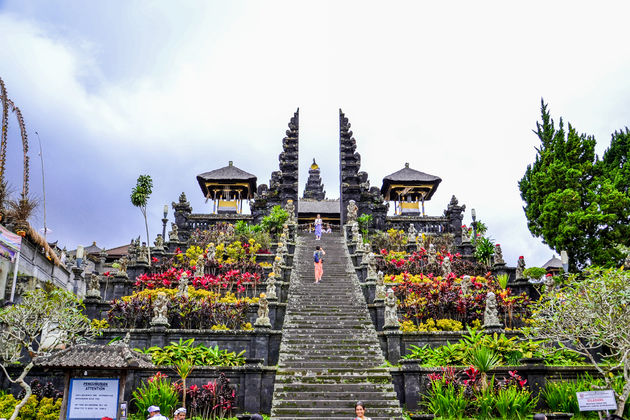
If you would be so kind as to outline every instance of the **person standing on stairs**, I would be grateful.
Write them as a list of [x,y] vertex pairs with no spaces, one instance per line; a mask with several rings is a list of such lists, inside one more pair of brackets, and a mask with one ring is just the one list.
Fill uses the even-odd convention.
[[319,283],[323,275],[323,256],[325,255],[325,251],[318,245],[317,245],[313,255],[314,263],[315,283]]
[[323,222],[320,215],[318,213],[314,222],[315,230],[315,237],[316,241],[321,239]]
[[355,411],[356,417],[352,420],[371,420],[371,418],[367,417],[365,417],[365,407],[363,402],[360,401],[355,404]]

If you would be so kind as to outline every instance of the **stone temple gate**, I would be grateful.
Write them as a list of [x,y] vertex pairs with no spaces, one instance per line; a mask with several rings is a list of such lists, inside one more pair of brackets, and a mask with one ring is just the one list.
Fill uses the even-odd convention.
[[[357,142],[353,135],[350,122],[340,108],[339,113],[339,198],[327,199],[321,179],[319,167],[314,159],[308,171],[309,175],[302,197],[299,196],[299,108],[290,119],[279,157],[278,170],[272,172],[268,184],[257,184],[257,177],[235,166],[230,161],[228,166],[197,175],[197,181],[206,200],[212,200],[213,214],[194,214],[184,194],[173,205],[179,235],[185,240],[193,229],[201,229],[219,222],[234,222],[241,220],[251,223],[257,223],[277,205],[291,209],[299,223],[310,223],[319,213],[326,224],[339,227],[348,221],[348,207],[353,200],[358,209],[357,215],[367,214],[372,216],[372,227],[382,230],[393,228],[407,230],[413,225],[417,232],[430,234],[453,233],[456,245],[461,245],[461,229],[464,207],[460,206],[454,195],[442,216],[426,216],[423,206],[437,191],[441,178],[410,168],[408,163],[401,169],[383,178],[382,187],[370,186],[369,174],[361,170],[361,156],[357,151]],[[250,214],[244,214],[242,200],[249,200]],[[388,216],[390,202],[394,204],[394,214]]]

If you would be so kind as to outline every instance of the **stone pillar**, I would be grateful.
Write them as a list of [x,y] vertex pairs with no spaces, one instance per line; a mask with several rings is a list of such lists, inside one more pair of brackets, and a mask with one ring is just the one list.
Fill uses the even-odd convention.
[[398,363],[401,356],[401,342],[402,334],[399,330],[395,329],[386,329],[384,333],[385,335],[387,346],[387,351],[386,358],[390,363],[394,364]]
[[422,400],[420,393],[420,382],[421,378],[417,368],[422,361],[418,359],[400,359],[401,371],[403,377],[404,397],[405,406],[409,410],[415,410],[419,408]]
[[269,361],[269,333],[270,327],[256,327],[252,337],[253,341],[252,345],[253,353],[253,357],[263,359],[265,366]]
[[259,366],[251,365],[245,365],[244,386],[243,392],[245,397],[244,400],[244,411],[254,413],[261,412],[261,397],[262,379],[262,371]]

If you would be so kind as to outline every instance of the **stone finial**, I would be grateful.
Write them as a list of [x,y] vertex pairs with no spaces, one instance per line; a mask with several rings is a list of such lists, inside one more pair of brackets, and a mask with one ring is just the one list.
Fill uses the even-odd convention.
[[194,277],[204,277],[205,273],[205,263],[203,255],[200,255],[198,259],[197,260],[196,269],[194,275]]
[[137,257],[137,262],[140,263],[148,263],[148,248],[146,244],[146,242],[142,242],[142,245],[140,246],[140,250]]
[[88,289],[86,295],[87,298],[95,298],[99,299],[101,298],[99,276],[95,273],[91,273],[88,280]]
[[407,239],[408,243],[413,244],[417,243],[417,231],[413,223],[411,223],[408,229],[407,235]]
[[156,238],[154,242],[154,246],[156,250],[163,250],[164,248],[164,240],[162,236],[162,234],[157,234]]
[[293,224],[297,223],[296,218],[295,211],[295,207],[294,203],[292,199],[288,199],[286,205],[285,204],[285,209],[289,215],[287,222],[289,224]]
[[276,277],[276,278],[280,279],[283,278],[282,258],[280,256],[276,256],[272,265],[272,270]]
[[289,240],[290,234],[289,225],[286,223],[283,224],[282,234],[283,234],[285,238],[285,242]]
[[168,306],[168,296],[163,292],[158,292],[158,293],[153,303],[153,309],[154,315],[150,323],[153,326],[169,326],[167,314]]
[[355,200],[349,200],[349,204],[347,206],[347,224],[351,224],[357,221],[358,213],[358,208],[356,204]]
[[384,275],[382,271],[379,271],[377,274],[376,286],[375,291],[375,296],[374,300],[377,301],[383,301],[386,297],[386,290],[384,282]]
[[384,329],[398,329],[400,325],[398,318],[397,311],[397,307],[396,298],[393,289],[389,288],[386,293],[385,302],[384,325]]
[[277,299],[275,282],[276,284],[275,273],[271,272],[268,277],[266,291],[266,295],[268,300],[273,300]]
[[524,272],[524,271],[526,267],[525,263],[524,258],[523,256],[519,256],[517,263],[515,277],[516,280],[521,280],[525,279]]
[[486,330],[492,330],[501,329],[502,325],[499,319],[498,314],[498,310],[496,298],[495,294],[492,292],[488,292],[486,296],[486,302],[483,321],[483,328]]
[[179,241],[178,230],[178,226],[175,222],[171,223],[171,230],[169,233],[169,242],[177,242]]
[[450,258],[447,256],[445,256],[442,262],[442,267],[441,265],[443,277],[447,277],[451,272],[452,274],[452,270]]
[[437,252],[434,245],[431,243],[428,248],[427,252],[428,264],[433,264],[437,263]]
[[185,192],[182,192],[179,197],[179,203],[182,204],[187,204],[188,202]]
[[504,261],[500,244],[496,244],[495,246],[494,255],[494,262],[493,260],[494,265],[505,265],[505,261]]
[[265,293],[261,293],[258,304],[259,304],[257,315],[257,318],[255,322],[255,327],[260,327],[271,328],[271,324],[269,316],[269,310],[267,297]]
[[179,278],[178,291],[176,295],[178,297],[188,297],[188,289],[189,281],[188,274],[185,270]]
[[462,295],[468,295],[471,291],[473,286],[470,275],[464,275],[460,284],[460,288],[462,293]]
[[373,252],[369,252],[363,255],[366,255],[367,263],[367,276],[366,280],[369,281],[376,280],[378,275],[376,271],[376,258],[374,253]]

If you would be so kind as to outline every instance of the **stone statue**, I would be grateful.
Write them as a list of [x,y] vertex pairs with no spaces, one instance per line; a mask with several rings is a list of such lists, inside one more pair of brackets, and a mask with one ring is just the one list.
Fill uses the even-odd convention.
[[417,231],[413,223],[411,223],[408,230],[407,237],[408,243],[413,244],[415,244],[417,240]]
[[287,242],[279,242],[278,245],[278,249],[280,250],[281,254],[285,255],[288,254],[288,247],[286,243]]
[[360,233],[359,230],[359,226],[357,222],[353,222],[351,226],[352,238],[352,242],[357,243],[359,243],[359,237]]
[[495,246],[494,257],[494,265],[505,265],[505,261],[504,261],[500,244],[496,244]]
[[289,216],[287,220],[288,225],[289,224],[294,224],[296,223],[295,212],[295,206],[292,199],[288,199],[284,209],[288,212]]
[[276,281],[275,276],[275,272],[274,274],[273,272],[269,274],[267,282],[266,293],[268,300],[273,300],[277,299],[276,291],[276,287],[275,285]]
[[255,327],[265,327],[270,328],[271,326],[269,315],[268,301],[265,293],[261,293],[260,298],[258,303],[259,305],[257,315],[258,316],[255,322]]
[[483,321],[483,325],[484,329],[501,329],[502,325],[498,317],[498,310],[497,306],[496,297],[493,292],[488,292],[486,296],[486,302]]
[[428,260],[428,264],[433,264],[437,263],[437,253],[434,245],[431,243],[428,248],[427,255]]
[[178,297],[188,297],[188,289],[189,281],[188,274],[185,270],[179,278],[178,291],[176,295]]
[[447,256],[445,256],[442,263],[442,273],[444,278],[446,278],[451,272],[452,274],[452,270],[450,258]]
[[226,234],[229,236],[233,236],[235,232],[235,228],[234,227],[230,222],[227,226],[226,230]]
[[198,259],[197,260],[196,269],[194,275],[194,277],[203,277],[205,274],[205,263],[203,255],[200,255]]
[[384,328],[389,328],[398,329],[400,325],[398,319],[396,298],[393,289],[389,288],[386,293],[385,302],[384,324]]
[[140,263],[148,263],[148,250],[147,246],[145,242],[142,242],[137,258],[137,262]]
[[129,258],[128,260],[127,256],[123,255],[118,261],[119,266],[118,273],[118,274],[123,275],[123,274],[126,275],[127,273],[127,267],[129,263]]
[[366,255],[367,263],[367,276],[366,280],[368,281],[377,279],[376,264],[376,260],[375,255],[372,251],[367,253],[363,255]]
[[472,280],[471,282],[471,278],[469,275],[464,275],[460,284],[460,288],[462,292],[463,295],[468,295],[471,291],[473,287]]
[[286,239],[285,242],[289,240],[290,235],[289,226],[287,223],[284,223],[283,226],[282,234],[284,235]]
[[158,293],[153,303],[153,309],[154,315],[151,321],[152,326],[169,326],[167,315],[168,303],[168,296],[163,292],[158,292]]
[[358,208],[356,204],[355,200],[350,200],[348,205],[347,206],[347,222],[345,223],[351,224],[357,221],[358,213]]
[[173,222],[172,224],[171,222],[171,230],[169,233],[169,242],[178,242],[179,240],[178,232],[178,228],[177,224]]
[[207,255],[207,259],[210,261],[214,260],[216,257],[216,249],[214,243],[210,243],[207,247],[206,253]]
[[526,267],[525,263],[524,258],[523,256],[519,256],[518,262],[517,262],[515,278],[517,280],[521,280],[525,279],[525,278],[524,274],[523,274]]
[[133,260],[136,258],[137,251],[135,243],[135,241],[132,237],[130,244],[129,244],[127,253],[132,261]]
[[283,278],[283,270],[281,264],[281,257],[277,256],[276,256],[272,265],[272,270],[276,277],[276,278],[281,279]]
[[154,246],[156,250],[163,250],[164,248],[164,242],[163,238],[161,234],[157,234],[157,236],[154,242]]
[[549,293],[555,289],[555,281],[552,275],[545,275],[543,281],[543,282],[545,286],[545,293]]
[[630,269],[630,254],[628,254],[625,259],[624,262],[624,268],[626,269]]
[[384,275],[382,271],[379,271],[377,274],[376,286],[375,291],[375,296],[374,300],[377,301],[382,301],[385,299],[386,295],[386,290],[384,282]]
[[470,243],[471,241],[469,230],[465,225],[462,225],[462,243]]
[[87,299],[88,298],[96,298],[100,299],[101,298],[99,276],[95,273],[91,273],[88,282],[88,290],[86,294]]

